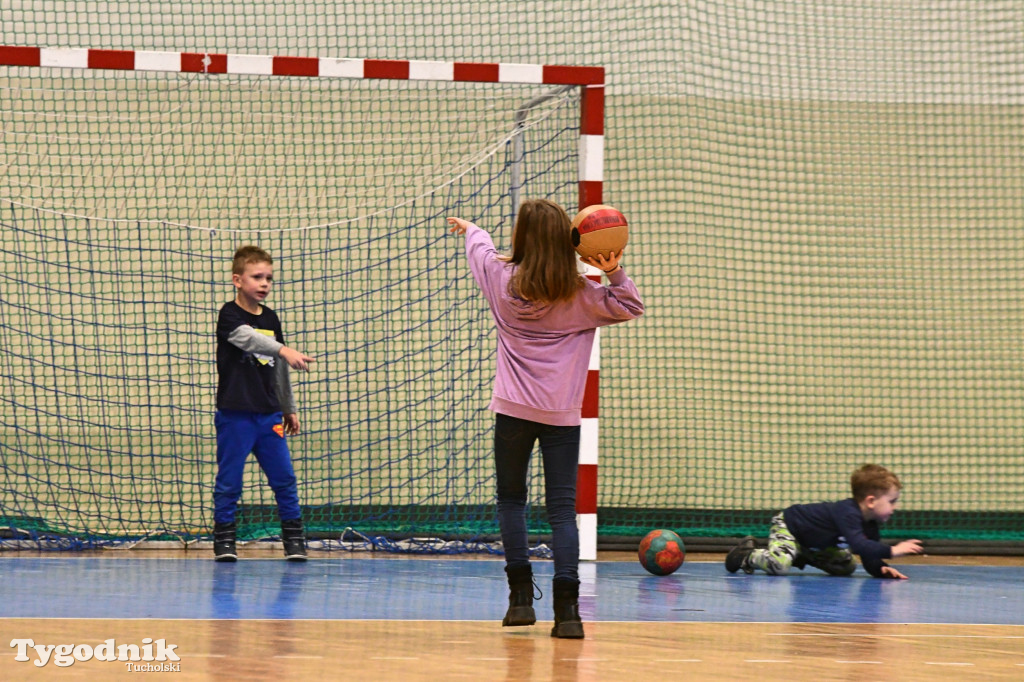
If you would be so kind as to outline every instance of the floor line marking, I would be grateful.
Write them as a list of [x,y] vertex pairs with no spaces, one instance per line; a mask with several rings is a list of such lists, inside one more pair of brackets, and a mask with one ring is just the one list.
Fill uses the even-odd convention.
[[973,635],[951,634],[895,634],[827,633],[766,633],[767,636],[807,637],[829,637],[894,638],[906,639],[911,638],[945,638],[968,639],[1006,639],[1013,640],[1024,639],[1024,636],[998,635]]

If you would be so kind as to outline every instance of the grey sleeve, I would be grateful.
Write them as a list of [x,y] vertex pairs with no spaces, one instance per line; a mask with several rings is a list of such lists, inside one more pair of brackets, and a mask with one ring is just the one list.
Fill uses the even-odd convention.
[[248,325],[240,325],[228,336],[228,341],[245,352],[271,355],[276,357],[283,345],[272,337],[260,333]]
[[283,413],[296,413],[297,409],[292,390],[288,363],[279,358],[280,349],[285,346],[272,337],[260,333],[248,325],[240,325],[228,336],[228,341],[245,352],[256,353],[274,356],[276,360],[275,365],[275,374],[277,393]]
[[297,408],[292,390],[290,379],[290,368],[288,364],[279,358],[275,363],[277,393],[283,414],[292,414],[297,413]]

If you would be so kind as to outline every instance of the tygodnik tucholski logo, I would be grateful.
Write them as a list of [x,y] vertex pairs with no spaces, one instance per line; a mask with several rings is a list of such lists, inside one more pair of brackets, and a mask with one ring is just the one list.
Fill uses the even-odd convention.
[[[22,662],[32,661],[34,666],[43,667],[52,661],[55,666],[60,667],[70,666],[79,661],[88,661],[94,658],[99,661],[123,662],[129,672],[180,672],[180,658],[174,650],[178,645],[167,644],[165,639],[154,640],[148,637],[142,639],[142,644],[117,644],[114,639],[108,639],[94,647],[88,644],[37,644],[31,639],[12,639],[9,647],[16,648],[15,661]],[[34,660],[30,655],[30,649],[34,654]]]

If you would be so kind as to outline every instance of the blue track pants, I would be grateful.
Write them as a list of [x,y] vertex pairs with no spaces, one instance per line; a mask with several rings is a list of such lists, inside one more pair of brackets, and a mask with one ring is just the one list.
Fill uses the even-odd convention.
[[242,494],[244,466],[249,454],[254,454],[275,495],[280,519],[284,521],[301,518],[296,480],[288,446],[284,435],[282,413],[262,414],[228,410],[218,410],[215,417],[218,467],[214,492],[214,519],[216,523],[234,523],[237,506]]

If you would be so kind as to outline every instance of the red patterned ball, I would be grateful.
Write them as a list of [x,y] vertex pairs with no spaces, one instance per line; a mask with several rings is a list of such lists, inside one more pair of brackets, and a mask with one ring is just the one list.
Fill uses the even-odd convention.
[[644,537],[639,546],[638,553],[640,563],[650,573],[661,576],[668,575],[674,572],[684,563],[686,551],[682,538],[672,530],[658,529],[650,532]]

